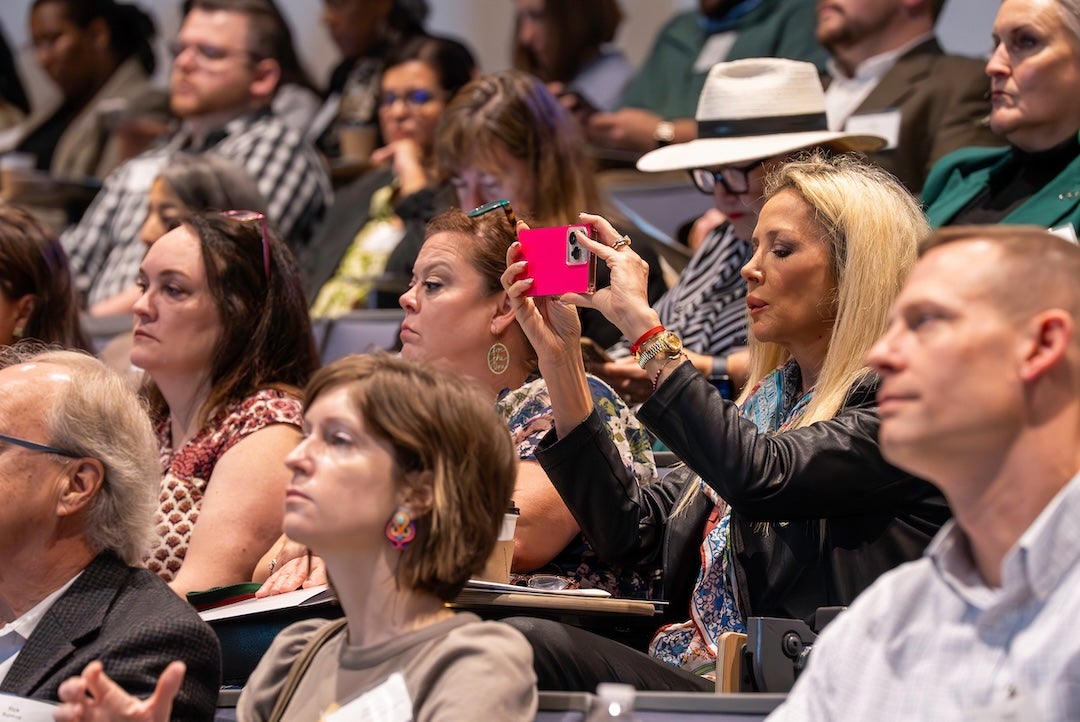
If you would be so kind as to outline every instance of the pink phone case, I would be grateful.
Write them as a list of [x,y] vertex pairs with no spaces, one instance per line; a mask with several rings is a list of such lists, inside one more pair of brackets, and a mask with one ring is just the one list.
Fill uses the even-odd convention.
[[533,296],[555,295],[572,292],[585,293],[595,290],[595,258],[572,237],[570,233],[583,234],[593,238],[592,225],[579,224],[565,226],[522,230],[518,236],[524,258],[528,261],[528,276],[534,279],[534,284],[526,295]]

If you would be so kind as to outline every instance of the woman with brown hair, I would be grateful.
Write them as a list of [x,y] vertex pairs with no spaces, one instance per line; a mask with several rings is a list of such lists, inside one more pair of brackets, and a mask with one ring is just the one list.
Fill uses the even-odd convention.
[[584,115],[593,110],[614,110],[623,88],[634,74],[634,68],[621,51],[611,46],[623,17],[617,0],[592,0],[584,3],[573,0],[515,0],[516,15],[513,54],[514,67],[530,73],[543,80],[567,109]]
[[281,532],[280,496],[289,477],[282,460],[300,438],[299,390],[319,363],[295,259],[259,213],[239,218],[220,214],[190,215],[151,246],[140,267],[137,284],[143,293],[134,305],[135,322],[131,363],[147,372],[146,391],[161,450],[163,480],[157,519],[158,537],[146,563],[180,593],[246,581],[259,556]]
[[47,343],[75,349],[90,350],[91,346],[80,325],[78,308],[66,255],[57,239],[27,211],[16,206],[0,204],[0,344],[9,344],[22,338],[31,338]]
[[[435,147],[436,162],[441,174],[450,180],[462,209],[470,209],[498,199],[509,199],[519,215],[535,226],[558,226],[577,222],[579,211],[600,208],[622,230],[640,240],[635,248],[649,265],[648,298],[653,303],[666,291],[659,260],[645,233],[620,220],[617,213],[605,203],[581,134],[567,111],[538,79],[519,70],[507,70],[478,78],[461,89],[447,107],[438,126]],[[583,333],[607,348],[621,337],[618,330],[592,309],[582,313]],[[607,268],[597,267],[597,285],[607,284]]]
[[[538,704],[529,646],[514,629],[446,608],[492,551],[515,478],[514,452],[507,431],[490,406],[458,378],[382,354],[346,357],[316,372],[304,395],[305,438],[285,459],[292,476],[285,494],[284,530],[325,558],[345,617],[335,622],[317,618],[296,623],[280,633],[245,686],[236,709],[240,720],[315,721],[335,710],[338,719],[386,719],[390,705],[402,720],[533,720]],[[99,662],[92,662],[82,674],[62,684],[57,719],[166,719],[184,667],[175,661],[162,676],[157,693],[146,701],[127,695],[105,676]],[[290,673],[299,674],[297,687],[288,689]],[[306,671],[300,666],[304,653],[312,654]]]

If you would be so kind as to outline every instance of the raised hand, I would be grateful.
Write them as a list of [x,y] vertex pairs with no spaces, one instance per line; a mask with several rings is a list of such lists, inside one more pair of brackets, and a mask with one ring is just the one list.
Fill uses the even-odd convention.
[[142,700],[126,692],[106,674],[100,661],[95,661],[88,664],[81,675],[67,679],[59,686],[58,693],[61,703],[54,711],[54,719],[58,722],[168,722],[174,700],[182,683],[186,670],[185,664],[179,661],[171,662],[160,676],[154,692],[148,699]]

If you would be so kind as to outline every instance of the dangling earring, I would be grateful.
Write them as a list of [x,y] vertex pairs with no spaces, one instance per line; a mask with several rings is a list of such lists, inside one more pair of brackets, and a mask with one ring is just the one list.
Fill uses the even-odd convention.
[[487,356],[487,364],[489,369],[493,374],[500,375],[506,372],[510,364],[510,356],[508,348],[500,341],[496,340],[490,347]]
[[401,551],[405,549],[416,537],[416,525],[405,510],[399,509],[391,518],[387,523],[385,530],[385,534],[391,545],[395,549]]

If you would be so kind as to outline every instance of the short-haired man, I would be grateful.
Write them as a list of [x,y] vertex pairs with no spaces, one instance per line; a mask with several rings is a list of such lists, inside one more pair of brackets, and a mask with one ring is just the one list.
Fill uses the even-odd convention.
[[945,54],[934,34],[934,26],[946,0],[819,0],[817,4],[817,39],[829,52],[826,100],[829,128],[836,131],[867,132],[885,136],[891,142],[884,150],[868,154],[871,159],[897,176],[912,192],[918,194],[932,165],[942,156],[965,146],[1000,146],[1005,141],[992,133],[985,121],[989,113],[989,81],[981,60]]
[[813,648],[808,667],[775,718],[798,720],[867,719],[932,720],[1074,720],[1080,708],[1080,642],[1074,623],[1080,615],[1080,335],[1080,248],[1039,228],[1010,226],[957,226],[933,234],[894,306],[891,326],[867,357],[880,374],[880,445],[887,460],[940,486],[956,518],[941,530],[922,557],[883,576],[828,627]]
[[190,606],[141,564],[148,548],[160,477],[156,440],[144,408],[125,382],[94,358],[73,352],[49,352],[19,363],[18,352],[8,348],[0,362],[0,398],[0,557],[0,692],[56,702],[60,683],[99,659],[107,673],[135,695],[146,696],[153,692],[159,675],[174,658],[185,661],[187,670],[171,719],[212,720],[222,672],[217,637]]
[[[324,166],[312,146],[271,112],[270,105],[281,79],[280,52],[288,33],[279,14],[271,11],[263,0],[194,0],[172,47],[174,60],[170,76],[170,108],[183,121],[179,132],[163,146],[137,156],[112,173],[79,224],[61,237],[89,307],[113,297],[133,284],[145,249],[137,234],[149,208],[147,195],[155,175],[176,151],[216,153],[241,165],[254,180],[268,203],[269,216],[296,249],[304,248],[333,195]],[[117,312],[125,309],[98,308],[102,312]]]

